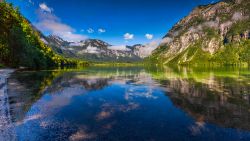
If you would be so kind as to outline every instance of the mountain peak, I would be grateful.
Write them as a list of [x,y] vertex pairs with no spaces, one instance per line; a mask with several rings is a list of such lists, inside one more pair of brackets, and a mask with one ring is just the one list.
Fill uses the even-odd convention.
[[61,46],[66,46],[70,44],[69,42],[64,40],[60,37],[56,35],[49,35],[46,39],[46,41],[52,45]]
[[85,40],[80,41],[80,43],[87,44],[95,46],[112,46],[106,42],[103,41],[98,39],[87,39]]
[[[215,4],[211,4],[204,6],[200,6],[194,9],[189,15],[185,17],[181,20],[165,35],[161,44],[154,52],[152,56],[153,59],[164,59],[160,62],[175,64],[186,64],[193,63],[197,64],[197,62],[202,63],[209,62],[210,59],[215,61],[219,60],[224,57],[218,57],[218,53],[225,57],[226,51],[225,47],[226,48],[231,48],[226,45],[229,44],[234,44],[244,42],[250,38],[250,1],[248,0],[244,1],[244,5],[242,0],[226,0]],[[235,60],[241,61],[234,56],[241,56],[240,52],[235,52],[233,57],[232,55],[229,60],[224,62],[225,63],[235,62]],[[242,49],[238,49],[243,53],[247,48]]]
[[61,42],[65,42],[65,40],[64,40],[60,37],[56,35],[49,35],[48,38],[60,41]]

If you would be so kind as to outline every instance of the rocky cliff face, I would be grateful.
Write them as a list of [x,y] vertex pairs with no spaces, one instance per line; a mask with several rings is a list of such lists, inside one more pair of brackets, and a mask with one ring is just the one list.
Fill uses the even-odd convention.
[[[188,16],[184,18],[175,25],[167,34],[163,39],[161,44],[154,52],[151,58],[155,60],[160,61],[163,63],[186,64],[191,64],[206,62],[218,62],[222,55],[225,55],[221,52],[226,52],[227,46],[232,45],[239,46],[236,44],[245,43],[249,43],[250,35],[250,0],[227,0],[220,2],[204,6],[200,6],[194,9]],[[239,53],[237,57],[231,57],[235,60],[227,60],[231,63],[236,63],[239,61],[244,61],[248,62],[245,57],[240,60],[239,55],[249,49],[242,47],[242,51],[237,53]],[[225,64],[227,62],[220,62]]]

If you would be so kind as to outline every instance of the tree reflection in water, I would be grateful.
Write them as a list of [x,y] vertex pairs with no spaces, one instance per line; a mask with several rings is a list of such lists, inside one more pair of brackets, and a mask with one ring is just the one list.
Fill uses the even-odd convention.
[[49,137],[54,140],[129,140],[133,139],[144,140],[162,140],[167,138],[175,140],[182,140],[195,136],[197,140],[211,140],[217,138],[229,140],[236,140],[240,138],[249,139],[250,135],[248,132],[237,132],[238,129],[250,131],[249,112],[250,71],[243,69],[232,69],[224,68],[216,69],[182,68],[164,68],[162,69],[133,67],[127,68],[94,67],[85,70],[63,71],[19,72],[13,74],[10,78],[8,83],[9,87],[8,91],[10,100],[11,114],[12,119],[16,126],[17,138],[21,140],[44,140]]
[[214,123],[221,126],[232,128],[238,128],[246,130],[250,130],[250,72],[248,69],[240,68],[215,68],[211,69],[207,68],[206,69],[202,68],[164,68],[164,69],[152,72],[153,76],[160,84],[166,88],[168,92],[167,94],[171,99],[175,105],[179,107],[188,113],[196,119],[199,123],[203,122],[207,122]]

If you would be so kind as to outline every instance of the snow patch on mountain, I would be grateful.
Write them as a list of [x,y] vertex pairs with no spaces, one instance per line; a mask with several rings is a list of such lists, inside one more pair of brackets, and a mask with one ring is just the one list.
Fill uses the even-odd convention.
[[87,48],[78,52],[78,54],[90,53],[91,54],[98,54],[102,51],[96,47],[90,46],[87,47]]
[[67,57],[71,57],[87,59],[87,60],[110,61],[116,60],[119,61],[139,61],[146,57],[150,55],[151,53],[158,45],[156,41],[154,41],[148,44],[144,45],[140,45],[140,44],[132,46],[121,45],[119,46],[115,45],[111,45],[101,40],[95,39],[89,39],[78,42],[69,42],[65,41],[59,37],[52,35],[47,37],[45,40],[47,44],[51,46],[53,50]]
[[111,50],[115,50],[126,51],[130,51],[132,50],[126,47],[128,46],[124,45],[119,45],[121,46],[110,46],[109,49]]

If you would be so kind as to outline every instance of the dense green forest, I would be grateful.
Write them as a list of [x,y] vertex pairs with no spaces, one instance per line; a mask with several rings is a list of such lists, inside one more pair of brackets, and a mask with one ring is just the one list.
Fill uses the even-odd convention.
[[6,2],[0,2],[0,66],[15,67],[23,67],[35,69],[44,69],[60,67],[68,66],[85,65],[87,64],[87,62],[71,59],[65,58],[53,52],[51,48],[43,43],[40,39],[40,33],[36,30],[32,26],[29,21],[22,16],[17,8],[15,8],[10,4]]

